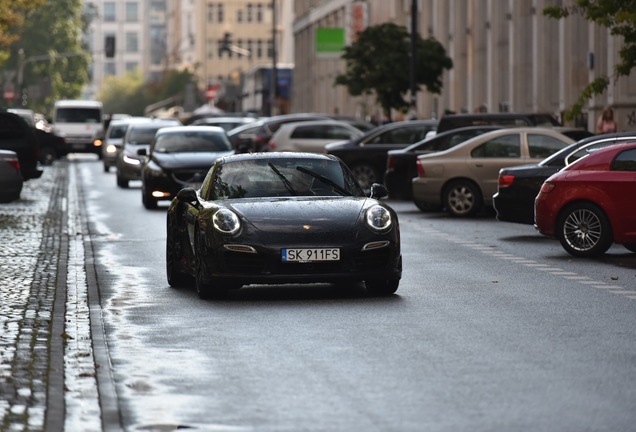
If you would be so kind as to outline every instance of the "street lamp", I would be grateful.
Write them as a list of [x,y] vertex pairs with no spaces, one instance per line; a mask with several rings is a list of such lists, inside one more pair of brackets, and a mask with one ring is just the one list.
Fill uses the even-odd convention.
[[276,41],[277,23],[276,14],[277,16],[276,0],[272,0],[272,66],[270,100],[270,115],[275,115],[276,108],[277,90],[277,56]]
[[417,39],[418,35],[417,30],[417,15],[418,11],[417,4],[417,0],[411,0],[411,55],[410,86],[411,98],[410,117],[415,119],[417,111],[417,103],[416,99],[417,95],[417,82],[416,78],[417,64]]

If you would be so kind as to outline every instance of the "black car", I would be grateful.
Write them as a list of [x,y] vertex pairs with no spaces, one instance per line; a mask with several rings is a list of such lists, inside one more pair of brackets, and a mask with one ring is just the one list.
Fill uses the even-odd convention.
[[172,200],[181,189],[188,187],[199,187],[208,171],[217,158],[235,153],[224,130],[219,127],[205,126],[175,126],[158,129],[147,152],[145,148],[138,151],[141,156],[147,156],[142,169],[142,202],[145,208],[152,209],[157,207],[158,201],[165,200]]
[[387,162],[387,154],[388,150],[402,149],[425,138],[428,133],[436,130],[437,120],[414,120],[391,123],[373,129],[362,136],[351,140],[326,145],[326,152],[342,159],[351,169],[363,189],[368,192],[372,183],[382,183]]
[[218,297],[233,289],[249,284],[314,283],[356,283],[364,280],[369,293],[389,296],[397,290],[402,272],[398,218],[394,210],[379,200],[386,192],[384,185],[374,185],[370,197],[365,196],[349,169],[339,159],[329,155],[297,152],[239,154],[218,159],[207,175],[200,189],[184,188],[171,203],[167,215],[166,267],[168,283],[174,287],[195,285],[200,297]]
[[10,150],[16,153],[19,160],[21,173],[25,181],[41,177],[43,171],[40,165],[39,158],[39,144],[33,128],[21,117],[17,114],[4,110],[0,110],[0,149]]
[[534,203],[544,181],[553,174],[586,154],[590,150],[618,143],[636,140],[636,131],[592,136],[572,144],[547,158],[538,164],[534,165],[525,165],[500,169],[498,180],[498,191],[493,196],[493,205],[497,213],[497,219],[501,221],[529,224],[534,224]]
[[288,114],[261,119],[257,121],[240,126],[229,131],[228,136],[232,144],[234,149],[244,152],[249,151],[253,152],[266,151],[268,143],[273,135],[283,124],[301,121],[329,119],[328,116],[320,114],[310,114],[300,113],[298,114]]
[[390,150],[387,155],[386,170],[384,174],[384,182],[389,192],[389,198],[411,200],[412,196],[411,180],[417,176],[417,157],[420,155],[445,150],[463,142],[471,138],[493,130],[501,129],[501,126],[496,126],[484,125],[459,128],[437,134],[409,146],[403,149],[395,150]]

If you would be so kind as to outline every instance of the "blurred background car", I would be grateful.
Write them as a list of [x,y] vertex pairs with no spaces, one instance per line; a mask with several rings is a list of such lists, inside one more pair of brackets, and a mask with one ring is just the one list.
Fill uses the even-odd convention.
[[474,216],[484,207],[492,207],[492,196],[496,192],[499,171],[503,167],[538,162],[575,141],[551,129],[530,127],[514,127],[488,132],[473,138],[447,150],[435,153],[417,156],[418,175],[412,181],[414,203],[423,212],[442,208],[453,216],[460,217]]
[[217,126],[223,128],[227,132],[240,126],[258,121],[255,117],[224,117],[212,116],[210,117],[204,117],[194,120],[190,125],[198,125]]
[[39,143],[37,139],[33,128],[20,116],[14,113],[4,110],[0,110],[0,149],[10,150],[15,152],[19,160],[21,173],[24,181],[41,177],[43,171],[39,158]]
[[393,199],[412,200],[412,179],[417,176],[417,157],[420,155],[446,150],[469,139],[487,132],[504,128],[500,126],[483,125],[485,126],[471,126],[454,129],[434,135],[402,149],[396,150],[388,150],[387,157],[386,170],[384,174],[384,183],[389,192],[389,198]]
[[142,167],[145,157],[139,154],[140,150],[147,151],[157,131],[165,127],[178,126],[182,123],[176,119],[150,119],[147,121],[138,123],[134,122],[128,125],[126,132],[122,141],[122,149],[117,153],[116,164],[117,169],[116,178],[117,187],[128,188],[130,181],[141,180]]
[[537,164],[526,165],[502,168],[499,172],[497,190],[493,197],[493,205],[497,215],[497,219],[501,221],[529,224],[534,224],[534,203],[544,181],[553,174],[585,155],[591,150],[623,142],[636,141],[636,132],[632,131],[592,136],[579,141],[555,153]]
[[303,113],[297,114],[287,114],[261,119],[255,122],[240,126],[228,132],[228,136],[232,144],[234,149],[243,152],[255,152],[266,151],[268,142],[276,131],[284,124],[302,121],[328,119],[328,116],[319,114]]
[[56,132],[48,122],[43,114],[37,113],[29,109],[17,108],[11,108],[6,111],[16,114],[22,118],[31,128],[35,136],[38,146],[38,159],[42,165],[50,165],[54,161],[67,154],[68,150],[64,136]]
[[525,127],[529,126],[548,127],[558,127],[563,125],[551,114],[547,113],[516,113],[504,112],[502,113],[447,113],[443,115],[439,122],[437,133],[444,132],[453,129],[470,126],[496,125],[506,127]]
[[126,118],[114,119],[110,121],[106,130],[104,140],[101,147],[103,168],[105,172],[109,172],[111,167],[116,167],[117,158],[121,150],[124,137],[130,124],[135,123],[151,122],[151,119],[147,117],[128,117]]
[[535,226],[540,233],[546,236],[558,238],[563,248],[570,254],[576,257],[594,257],[604,254],[613,243],[623,244],[629,251],[636,252],[636,155],[636,142],[625,144],[619,144],[597,149],[549,177],[543,184],[535,202]]
[[387,154],[389,150],[401,149],[426,138],[428,133],[435,130],[437,126],[437,120],[431,119],[427,120],[413,120],[397,122],[379,126],[356,138],[341,142],[329,144],[325,147],[327,153],[337,156],[347,164],[365,192],[369,191],[372,183],[382,183],[387,162]]
[[325,120],[317,120],[289,123],[281,126],[268,142],[268,151],[286,151],[324,153],[326,144],[344,140],[349,140],[363,135],[362,131],[356,128],[347,122],[327,119]]
[[0,203],[7,203],[19,199],[23,186],[23,179],[20,170],[20,164],[17,155],[14,151],[6,150],[0,150]]
[[[147,157],[142,168],[142,203],[146,209],[153,209],[157,207],[158,201],[171,201],[180,190],[187,187],[198,189],[217,158],[230,155],[235,153],[225,131],[221,127],[207,126],[175,126],[162,128],[157,131],[147,152]],[[144,157],[146,150],[142,149],[139,153]]]

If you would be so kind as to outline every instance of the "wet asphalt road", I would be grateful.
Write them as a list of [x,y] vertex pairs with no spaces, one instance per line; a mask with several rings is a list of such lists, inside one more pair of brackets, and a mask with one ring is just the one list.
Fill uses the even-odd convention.
[[341,291],[329,285],[249,287],[236,291],[223,301],[200,301],[194,290],[168,288],[164,274],[165,207],[152,212],[143,209],[138,184],[127,191],[116,187],[114,173],[104,173],[98,160],[80,157],[47,171],[39,183],[30,183],[22,200],[0,207],[0,297],[0,431],[36,430],[59,431],[168,431],[180,428],[208,431],[633,431],[636,423],[636,255],[616,245],[602,259],[576,260],[565,253],[556,241],[539,237],[531,227],[497,222],[488,214],[472,220],[454,220],[442,214],[422,214],[407,202],[392,202],[400,214],[405,272],[399,291],[389,298],[369,298],[359,285]]
[[193,289],[174,290],[167,285],[164,271],[165,207],[150,212],[143,208],[138,183],[125,190],[116,188],[114,173],[103,173],[98,161],[85,161],[74,166],[81,180],[95,258],[103,319],[121,420],[127,430],[169,430],[178,426],[218,431],[493,431],[537,431],[633,430],[636,418],[636,256],[617,245],[599,260],[574,260],[554,241],[540,237],[532,227],[498,222],[489,214],[473,220],[453,220],[441,214],[420,214],[410,202],[395,202],[402,226],[404,277],[396,296],[370,299],[359,285],[343,291],[327,285],[242,288],[222,301],[200,301]]

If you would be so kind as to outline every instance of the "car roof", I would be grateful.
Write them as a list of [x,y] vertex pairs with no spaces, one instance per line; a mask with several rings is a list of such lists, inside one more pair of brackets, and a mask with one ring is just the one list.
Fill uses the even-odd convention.
[[487,124],[487,125],[466,126],[441,132],[414,143],[403,149],[395,150],[389,150],[393,153],[409,152],[411,149],[423,144],[423,143],[453,135],[462,134],[460,133],[481,130],[492,131],[499,130],[505,128],[505,126]]
[[222,128],[217,126],[201,125],[180,125],[178,126],[173,126],[163,127],[157,132],[157,136],[161,134],[161,135],[177,133],[192,131],[205,132],[210,132],[221,133],[225,135],[225,130]]
[[605,134],[595,135],[578,141],[556,152],[539,163],[539,165],[546,165],[556,159],[563,158],[578,149],[587,145],[604,141],[625,138],[629,139],[631,138],[636,139],[636,131],[628,131],[626,132],[622,132]]

